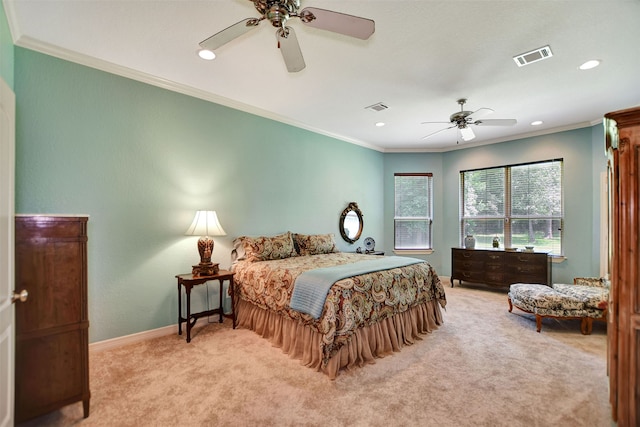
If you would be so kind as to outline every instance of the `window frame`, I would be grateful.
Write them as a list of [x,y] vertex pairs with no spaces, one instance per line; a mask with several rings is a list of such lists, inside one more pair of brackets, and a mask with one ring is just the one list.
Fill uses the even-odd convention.
[[[429,252],[433,250],[433,201],[434,197],[433,190],[433,173],[429,172],[423,172],[419,173],[394,173],[394,252],[410,252],[414,253],[421,252]],[[425,177],[427,181],[427,194],[425,195],[427,210],[426,215],[422,216],[416,216],[406,217],[397,215],[398,210],[397,177]],[[425,221],[427,226],[426,229],[427,231],[426,246],[422,247],[398,247],[397,233],[398,234],[397,224],[402,221]]]
[[[471,220],[482,221],[500,220],[504,223],[502,238],[500,242],[500,247],[513,247],[513,227],[514,221],[528,220],[559,221],[558,233],[559,241],[559,253],[549,251],[552,257],[564,257],[564,229],[565,225],[564,202],[564,158],[559,158],[539,161],[464,170],[460,171],[459,218],[459,240],[462,248],[466,232],[466,223]],[[560,173],[559,180],[560,212],[556,214],[540,215],[513,214],[513,198],[511,181],[512,177],[512,169],[518,167],[559,163]],[[504,179],[503,203],[503,215],[487,215],[465,216],[465,203],[466,199],[465,188],[465,173],[492,170],[502,170]],[[489,246],[481,245],[481,248],[491,248],[490,243]],[[478,243],[476,238],[476,248]]]

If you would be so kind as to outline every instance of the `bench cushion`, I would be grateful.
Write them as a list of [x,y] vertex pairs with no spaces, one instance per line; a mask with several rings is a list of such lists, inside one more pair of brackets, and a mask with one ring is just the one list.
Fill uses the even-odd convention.
[[[509,297],[517,307],[519,302],[529,308],[543,309],[554,312],[568,310],[583,310],[585,306],[584,302],[580,299],[573,296],[561,293],[546,285],[517,283],[510,285]],[[531,311],[537,312],[535,309]]]
[[586,308],[603,309],[607,308],[609,293],[609,289],[605,287],[596,286],[565,284],[553,284],[553,289],[565,295],[568,295],[574,298],[581,300]]

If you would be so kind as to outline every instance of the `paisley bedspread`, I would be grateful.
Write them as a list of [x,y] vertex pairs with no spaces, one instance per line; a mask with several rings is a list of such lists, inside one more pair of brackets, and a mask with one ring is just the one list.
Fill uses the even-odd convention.
[[295,256],[283,259],[263,261],[238,261],[233,265],[236,296],[263,309],[273,311],[283,316],[304,324],[322,336],[323,361],[327,362],[350,338],[356,329],[373,324],[426,302],[436,300],[444,308],[446,304],[445,292],[438,276],[432,266],[426,262],[355,276],[337,281],[331,288],[327,297],[321,317],[317,321],[309,315],[291,309],[289,305],[296,277],[303,272],[308,270],[360,261],[365,257],[372,259],[372,255],[339,252],[319,255]]

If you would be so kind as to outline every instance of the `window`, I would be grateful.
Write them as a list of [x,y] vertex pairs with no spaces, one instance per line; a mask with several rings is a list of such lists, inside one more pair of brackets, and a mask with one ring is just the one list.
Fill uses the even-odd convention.
[[432,173],[394,173],[395,187],[394,241],[394,250],[420,250],[431,249],[432,203],[433,199],[432,186]]
[[472,234],[476,239],[476,248],[491,248],[494,237],[500,238],[500,247],[517,247],[534,246],[536,251],[546,251],[557,256],[562,256],[563,202],[562,192],[563,164],[562,158],[548,161],[460,172],[461,194],[461,242],[465,235]]

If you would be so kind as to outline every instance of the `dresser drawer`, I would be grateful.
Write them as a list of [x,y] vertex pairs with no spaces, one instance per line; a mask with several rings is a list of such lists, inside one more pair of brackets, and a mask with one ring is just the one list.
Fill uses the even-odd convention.
[[512,264],[527,265],[531,264],[546,265],[547,261],[547,255],[543,253],[512,252],[504,253],[505,259],[507,263]]
[[504,264],[500,263],[501,264],[493,263],[486,263],[484,267],[484,268],[487,272],[488,273],[493,273],[498,272],[502,273],[504,270]]
[[505,253],[503,252],[495,252],[487,251],[486,255],[485,256],[487,263],[497,263],[502,265],[504,263]]
[[483,282],[485,278],[485,272],[481,270],[462,270],[455,273],[455,278],[461,280],[465,280],[475,282]]
[[505,274],[501,271],[486,271],[484,274],[486,282],[489,284],[504,284],[504,280]]
[[484,262],[481,260],[460,260],[454,259],[453,266],[454,270],[478,270],[478,271],[482,270],[484,266]]
[[486,258],[485,253],[482,251],[473,250],[459,249],[453,249],[453,260],[464,260],[471,261],[471,260],[484,262]]
[[546,264],[541,265],[537,264],[507,264],[506,271],[511,274],[516,274],[521,276],[525,275],[529,275],[546,274]]

